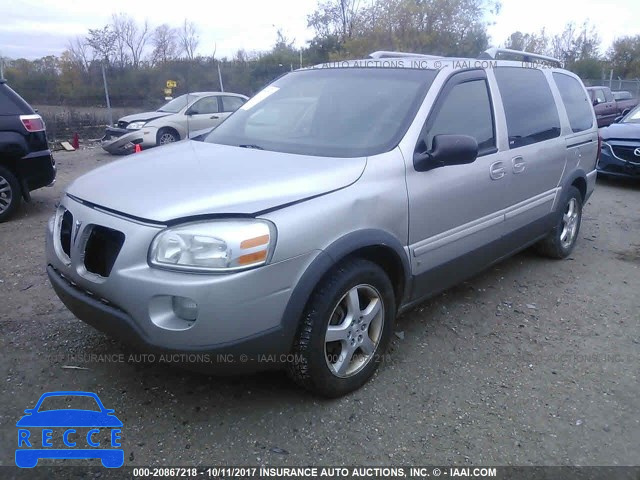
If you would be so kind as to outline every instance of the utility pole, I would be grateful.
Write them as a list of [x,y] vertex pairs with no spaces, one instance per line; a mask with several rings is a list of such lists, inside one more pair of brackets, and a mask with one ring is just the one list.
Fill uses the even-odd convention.
[[611,90],[612,85],[613,69],[610,70],[609,83],[609,87]]
[[224,92],[223,82],[222,79],[220,66],[220,62],[218,60],[217,64],[218,76],[219,77],[220,89],[221,92]]
[[4,77],[3,71],[4,63],[4,57],[2,56],[0,56],[0,79],[3,79]]
[[299,53],[300,59],[300,66],[301,70],[303,68],[302,53],[302,48],[301,48]]
[[107,108],[108,110],[109,126],[113,126],[113,120],[108,89],[105,70],[104,65],[104,61],[101,66],[102,68],[102,73],[105,93]]

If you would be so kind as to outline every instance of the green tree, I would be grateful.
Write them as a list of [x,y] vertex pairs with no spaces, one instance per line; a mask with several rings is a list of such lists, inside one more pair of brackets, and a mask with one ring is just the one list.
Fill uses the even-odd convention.
[[607,58],[611,67],[614,71],[614,75],[626,78],[640,78],[640,35],[623,37],[615,40],[607,53]]
[[[319,40],[337,39],[340,45],[329,56],[335,59],[347,57],[352,58],[365,56],[375,50],[396,50],[445,55],[470,56],[476,55],[488,47],[487,22],[498,10],[498,4],[487,0],[374,0],[366,5],[355,2],[354,7],[348,10],[341,8],[343,3],[339,0],[320,3],[314,14],[309,16],[309,24],[316,32],[316,45],[324,45]],[[343,10],[349,13],[347,20],[342,14]]]

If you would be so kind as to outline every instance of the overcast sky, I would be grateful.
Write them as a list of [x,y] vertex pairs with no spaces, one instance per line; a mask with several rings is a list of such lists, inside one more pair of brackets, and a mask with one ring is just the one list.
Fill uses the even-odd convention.
[[[93,0],[3,0],[0,4],[0,54],[12,58],[24,57],[31,59],[53,54],[58,55],[66,48],[69,38],[86,34],[88,28],[99,28],[107,23],[113,13],[126,12],[142,22],[147,19],[153,27],[166,22],[177,27],[185,17],[197,23],[201,37],[198,53],[209,56],[217,45],[216,57],[231,56],[239,49],[250,51],[268,49],[274,44],[278,27],[282,29],[288,38],[295,39],[297,46],[302,46],[314,35],[307,28],[307,15],[314,10],[317,0],[176,0],[109,0],[101,2]],[[614,0],[610,2],[593,0],[502,0],[502,11],[489,30],[492,45],[502,44],[511,32],[518,30],[525,32],[539,31],[544,26],[550,34],[558,33],[569,20],[579,23],[589,18],[597,27],[603,41],[602,47],[603,53],[616,37],[640,34],[640,0]]]

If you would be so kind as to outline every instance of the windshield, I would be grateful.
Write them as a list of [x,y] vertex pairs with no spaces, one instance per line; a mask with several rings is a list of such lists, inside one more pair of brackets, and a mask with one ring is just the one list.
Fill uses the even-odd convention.
[[369,68],[326,68],[294,72],[280,78],[257,94],[206,137],[206,142],[298,154],[333,157],[357,157],[378,154],[393,149],[405,133],[425,94],[438,73],[434,70]]
[[177,113],[181,110],[187,105],[188,99],[186,94],[178,97],[170,101],[156,111],[162,112]]
[[79,410],[102,411],[94,398],[89,396],[77,396],[79,395],[63,396],[56,395],[47,397],[43,400],[37,412],[56,410],[76,409]]
[[640,105],[638,106],[637,106],[626,115],[621,122],[622,123],[640,123]]

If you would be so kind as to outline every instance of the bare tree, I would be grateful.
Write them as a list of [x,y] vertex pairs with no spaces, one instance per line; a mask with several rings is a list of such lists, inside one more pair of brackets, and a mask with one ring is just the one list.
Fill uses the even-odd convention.
[[87,38],[77,37],[69,41],[67,50],[69,51],[71,61],[75,63],[81,67],[84,71],[88,71],[90,64],[91,60],[89,56],[91,48],[86,39]]
[[140,28],[134,18],[122,13],[113,15],[112,20],[113,30],[117,33],[116,46],[119,51],[120,60],[123,65],[127,63],[127,57],[129,57],[134,68],[138,68],[144,52],[145,47],[150,37],[149,25],[147,19]]
[[125,42],[125,25],[127,21],[127,16],[122,13],[118,14],[113,14],[111,24],[112,29],[116,36],[115,39],[115,63],[121,68],[123,68],[129,64],[130,59],[127,46]]
[[196,25],[192,22],[185,19],[183,24],[178,33],[179,44],[181,52],[185,55],[187,59],[192,60],[195,58],[195,52],[199,44],[199,34]]
[[361,0],[326,0],[319,4],[315,12],[308,16],[308,25],[316,31],[316,35],[322,37],[339,36],[342,41],[352,37],[359,15]]
[[100,29],[89,29],[87,38],[86,39],[86,43],[92,48],[95,57],[97,57],[108,64],[113,63],[113,58],[116,51],[116,41],[117,35],[109,25],[108,25]]
[[157,27],[154,31],[151,37],[151,43],[153,47],[152,58],[153,64],[165,63],[175,57],[178,51],[177,36],[176,30],[165,24],[164,24]]
[[555,35],[551,42],[551,52],[553,56],[562,60],[565,64],[570,65],[576,62],[591,59],[596,59],[600,56],[598,51],[601,40],[594,26],[586,21],[578,27],[572,22],[568,23],[562,33]]

